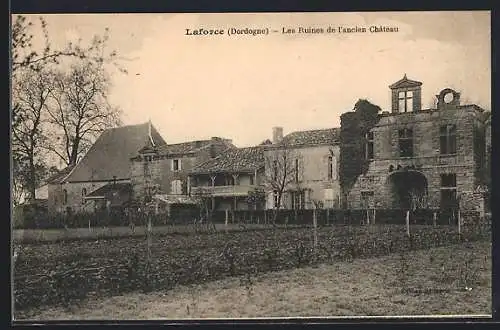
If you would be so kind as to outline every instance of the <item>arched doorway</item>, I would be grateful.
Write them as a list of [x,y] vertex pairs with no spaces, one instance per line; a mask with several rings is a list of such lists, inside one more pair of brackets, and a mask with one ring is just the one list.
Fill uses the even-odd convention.
[[393,208],[409,210],[409,209],[426,208],[427,206],[427,180],[424,174],[419,171],[413,170],[398,170],[393,172],[388,176],[387,181],[388,189],[391,200],[391,204]]

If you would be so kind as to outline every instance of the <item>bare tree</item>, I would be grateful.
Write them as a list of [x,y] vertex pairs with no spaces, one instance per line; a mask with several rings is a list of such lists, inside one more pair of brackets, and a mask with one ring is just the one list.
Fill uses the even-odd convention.
[[51,76],[50,72],[42,69],[38,70],[33,70],[25,68],[17,72],[13,80],[12,96],[13,102],[16,106],[13,115],[11,144],[13,160],[13,174],[16,188],[27,192],[29,198],[35,199],[35,190],[43,175],[45,168],[41,146],[45,141],[46,137],[43,131],[45,110],[47,105],[47,101],[51,92],[52,86],[50,82]]
[[274,226],[278,217],[283,201],[284,195],[294,182],[298,181],[297,178],[298,175],[295,161],[296,162],[298,158],[294,157],[293,151],[286,141],[282,141],[281,143],[275,146],[271,146],[268,150],[267,157],[265,157],[265,169],[264,184],[268,190],[273,194],[273,207],[274,211],[273,216],[272,223]]
[[[95,61],[101,61],[114,64],[120,71],[126,73],[126,69],[117,63],[117,59],[124,60],[124,58],[119,58],[117,51],[103,52],[105,46],[109,39],[109,30],[105,29],[104,34],[94,36],[89,45],[82,46],[82,39],[78,40],[77,44],[69,42],[61,49],[53,49],[51,45],[46,20],[42,17],[38,17],[38,24],[22,15],[17,15],[12,25],[12,42],[11,46],[12,56],[12,70],[14,75],[19,69],[26,68],[37,70],[48,64],[59,64],[59,61],[63,58],[85,59]],[[42,32],[44,45],[42,50],[36,50],[33,45],[34,37],[32,30],[37,30]]]
[[[13,16],[11,45],[12,85],[12,104],[11,131],[13,170],[13,176],[16,193],[14,197],[22,197],[26,191],[29,197],[34,197],[35,189],[47,167],[47,160],[41,157],[40,146],[48,146],[49,132],[45,124],[50,94],[55,93],[55,77],[53,69],[57,67],[62,59],[71,59],[77,62],[86,61],[101,65],[112,64],[121,72],[126,73],[126,69],[121,66],[118,60],[122,60],[115,51],[107,51],[106,47],[109,39],[107,28],[103,35],[96,35],[87,46],[82,46],[82,39],[76,44],[69,42],[61,49],[53,49],[51,45],[46,21],[41,17],[37,21],[22,15]],[[32,33],[36,30],[41,31],[42,41],[36,39]],[[41,49],[37,49],[34,44],[43,45]],[[80,139],[85,140],[85,136]]]
[[48,109],[49,121],[53,129],[53,135],[50,143],[44,146],[56,155],[70,166],[75,165],[77,161],[85,152],[95,140],[97,136],[105,130],[120,124],[120,111],[108,103],[108,94],[110,87],[110,81],[102,64],[88,61],[82,61],[73,65],[68,72],[59,72],[54,79],[54,86],[50,94],[50,105]]

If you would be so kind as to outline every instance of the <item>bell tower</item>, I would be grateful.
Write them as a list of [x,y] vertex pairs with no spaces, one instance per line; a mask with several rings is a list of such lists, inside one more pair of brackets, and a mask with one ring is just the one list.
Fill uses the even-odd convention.
[[390,86],[392,98],[392,113],[404,113],[417,112],[421,110],[421,89],[422,83],[418,81],[411,80],[407,78],[406,74],[404,74],[404,77]]

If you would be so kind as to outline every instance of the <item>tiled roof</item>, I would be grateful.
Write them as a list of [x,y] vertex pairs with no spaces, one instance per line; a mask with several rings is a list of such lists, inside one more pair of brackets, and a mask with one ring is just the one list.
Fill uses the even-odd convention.
[[200,141],[192,141],[181,143],[164,145],[158,148],[158,153],[163,155],[170,154],[185,154],[194,152],[210,145],[212,141],[210,140],[202,140]]
[[46,182],[49,184],[56,184],[61,183],[62,179],[64,179],[71,171],[74,167],[75,166],[69,166],[61,170],[57,173],[51,176]]
[[155,148],[148,146],[145,147],[140,150],[139,153],[143,153],[152,152],[157,153],[160,155],[180,155],[193,153],[202,149],[206,148],[210,146],[214,143],[220,143],[224,144],[229,148],[234,148],[234,146],[229,139],[221,138],[213,138],[208,140],[201,140],[172,144],[166,144],[158,146]]
[[119,192],[121,193],[126,192],[130,192],[131,188],[131,184],[129,183],[118,182],[116,183],[110,183],[103,186],[88,194],[86,197],[99,197],[104,196],[104,197],[108,196],[114,192]]
[[253,171],[264,166],[264,146],[254,146],[256,147],[236,148],[228,149],[217,157],[201,164],[192,169],[191,173],[195,174],[208,173],[235,172]]
[[[77,164],[73,170],[64,180],[70,182],[98,180],[104,181],[113,180],[114,175],[118,179],[128,179],[130,176],[130,158],[136,155],[139,150],[145,146],[150,144],[149,133],[149,122],[144,124],[124,126],[110,129],[103,132],[81,161]],[[166,143],[155,128],[151,125],[151,135],[157,147]]]
[[281,145],[294,146],[304,146],[325,145],[329,145],[334,144],[339,142],[339,138],[340,128],[331,128],[329,129],[324,129],[292,132],[284,137],[281,142],[277,144],[277,146]]
[[189,196],[181,195],[155,195],[153,198],[160,201],[164,202],[168,204],[197,204],[197,203],[196,199]]

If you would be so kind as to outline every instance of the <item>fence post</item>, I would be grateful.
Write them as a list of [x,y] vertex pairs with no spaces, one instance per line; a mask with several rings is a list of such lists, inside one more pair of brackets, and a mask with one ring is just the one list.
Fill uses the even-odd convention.
[[228,223],[229,213],[227,208],[225,211],[225,226],[227,232]]
[[313,218],[314,236],[314,250],[318,249],[317,248],[318,239],[317,234],[317,215],[316,208],[314,208],[313,211]]
[[433,212],[433,226],[436,227],[437,225],[437,212]]
[[329,208],[327,208],[326,211],[326,224],[328,227],[329,223]]
[[375,226],[376,220],[376,208],[374,208],[373,211],[373,223]]
[[458,229],[458,234],[460,240],[461,232],[461,216],[460,209],[458,209],[457,213]]
[[406,215],[406,228],[407,236],[410,237],[410,220],[409,222],[410,216],[410,212],[411,211],[407,210]]

